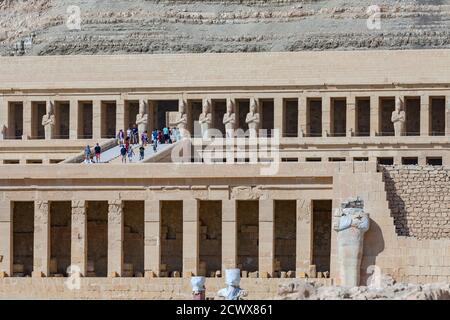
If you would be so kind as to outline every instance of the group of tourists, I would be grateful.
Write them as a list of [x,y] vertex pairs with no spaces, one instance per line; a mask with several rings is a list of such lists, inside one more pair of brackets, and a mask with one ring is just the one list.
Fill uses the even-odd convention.
[[[116,137],[120,152],[122,163],[132,162],[135,155],[135,150],[138,149],[139,155],[139,161],[144,160],[145,155],[145,151],[149,144],[151,144],[154,152],[157,152],[158,145],[165,144],[172,144],[181,139],[179,128],[170,128],[166,126],[160,130],[156,129],[149,135],[148,131],[144,131],[139,137],[139,132],[137,126],[135,125],[132,127],[127,129],[126,132],[122,129],[119,130]],[[84,151],[84,163],[88,164],[93,163],[100,163],[102,150],[98,142],[92,151],[91,147],[87,145]]]
[[148,131],[143,131],[140,137],[136,125],[132,128],[128,128],[126,136],[124,131],[120,129],[117,135],[118,144],[120,145],[120,155],[123,163],[132,162],[135,154],[134,146],[139,145],[139,161],[143,160],[145,156],[145,151],[149,144],[151,144],[154,152],[157,152],[158,145],[163,144],[172,144],[180,139],[180,134],[178,128],[168,128],[167,126],[160,130],[156,129],[149,135]]
[[96,163],[100,163],[101,161],[101,150],[102,150],[98,142],[95,146],[94,149],[94,154],[92,154],[91,148],[88,144],[86,147],[84,151],[84,159],[83,163],[87,164]]

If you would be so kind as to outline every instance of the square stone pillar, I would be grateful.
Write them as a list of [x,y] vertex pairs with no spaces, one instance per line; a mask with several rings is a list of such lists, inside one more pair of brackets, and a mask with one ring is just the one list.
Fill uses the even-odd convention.
[[33,269],[32,276],[35,277],[49,277],[50,249],[50,201],[35,201],[34,206],[34,234]]
[[69,131],[69,135],[71,140],[75,140],[78,139],[79,125],[79,112],[78,101],[74,99],[69,100],[70,108],[70,118]]
[[274,226],[274,200],[270,199],[271,200],[260,200],[259,203],[259,276],[263,278],[272,277],[274,270],[275,233]]
[[122,129],[126,132],[127,128],[125,128],[125,100],[123,99],[118,99],[116,102],[116,127],[115,134],[117,134],[120,129]]
[[197,275],[199,267],[199,201],[195,199],[183,200],[183,277],[189,277],[192,275]]
[[[32,114],[33,116],[32,109],[32,102],[26,99],[23,103],[23,131],[22,140],[27,140],[31,138],[32,134],[32,127],[33,123]],[[42,119],[38,119],[38,126],[42,125],[41,120],[42,122]]]
[[427,95],[422,95],[420,98],[420,136],[429,136],[430,134],[430,110],[429,105],[430,97]]
[[109,277],[114,277],[122,275],[123,267],[123,250],[124,230],[123,226],[124,222],[123,207],[123,202],[119,200],[108,201],[108,264],[107,268]]
[[380,104],[379,97],[377,96],[370,96],[370,136],[373,137],[377,136],[380,126]]
[[161,202],[158,200],[147,200],[145,203],[145,210],[144,217],[145,215],[144,238],[144,269],[146,277],[149,276],[160,276],[161,254]]
[[0,201],[0,278],[4,276],[12,276],[13,274],[12,264],[13,246],[13,234],[12,205],[10,201],[3,200],[5,201]]
[[329,96],[324,96],[322,99],[322,137],[327,137],[330,133],[331,135],[331,120],[332,122],[331,115],[331,100]]
[[156,128],[157,121],[156,116],[157,118],[157,101],[155,101],[149,100],[148,103],[148,132],[150,133],[154,131],[152,130],[159,129],[161,128]]
[[86,276],[87,272],[87,201],[82,201],[76,200],[72,202],[72,217],[71,234],[71,264],[75,273],[78,268],[81,276]]
[[296,277],[300,278],[302,274],[305,274],[309,272],[309,267],[312,263],[312,256],[313,234],[313,225],[311,203],[311,199],[298,199],[297,202],[297,211],[296,218],[297,222],[296,231]]
[[222,273],[225,274],[225,270],[235,268],[237,267],[237,204],[235,199],[231,199],[229,200],[222,200]]
[[101,100],[93,100],[92,104],[93,110],[93,140],[97,140],[101,139],[101,131],[102,123],[101,118],[102,120],[102,114],[101,110],[102,105]]
[[278,98],[274,98],[274,129],[278,129],[280,137],[283,137],[285,133],[285,114],[283,98],[281,97],[276,97]]
[[308,131],[307,126],[308,126],[307,109],[307,97],[302,95],[299,99],[298,122],[298,138],[302,138],[307,135]]
[[346,105],[347,103],[346,110],[346,135],[347,137],[351,137],[355,134],[356,130],[356,98],[353,96],[351,96],[346,98]]
[[446,110],[445,116],[446,116],[445,126],[445,130],[446,136],[450,136],[450,96],[447,96],[446,98],[446,102],[445,106]]

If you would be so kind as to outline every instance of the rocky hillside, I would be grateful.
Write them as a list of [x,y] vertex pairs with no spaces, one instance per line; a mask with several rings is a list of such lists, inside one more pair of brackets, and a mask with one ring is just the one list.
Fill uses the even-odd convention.
[[[450,48],[450,0],[427,0],[405,1],[383,0],[305,0],[301,1],[285,0],[206,0],[199,1],[185,0],[45,0],[0,0],[0,55],[34,55],[136,53],[295,51],[302,50],[406,49],[411,48]],[[381,12],[379,29],[375,23],[366,24],[370,14],[366,10],[374,3],[378,4]],[[80,29],[76,26],[78,6],[81,20]]]

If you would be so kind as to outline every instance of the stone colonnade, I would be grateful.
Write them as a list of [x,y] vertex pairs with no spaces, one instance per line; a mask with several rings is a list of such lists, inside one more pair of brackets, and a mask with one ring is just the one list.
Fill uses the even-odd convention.
[[136,115],[139,111],[139,103],[144,102],[146,112],[149,116],[148,127],[150,131],[163,124],[158,123],[158,108],[173,112],[178,111],[178,105],[184,105],[187,116],[189,130],[193,131],[193,122],[197,121],[202,105],[209,104],[212,117],[212,127],[218,129],[223,127],[222,119],[228,103],[232,105],[236,114],[236,128],[245,129],[245,116],[251,100],[256,99],[261,119],[261,129],[279,129],[285,137],[324,137],[335,136],[340,137],[394,135],[390,114],[394,109],[395,99],[400,99],[406,114],[406,135],[450,135],[450,96],[444,92],[409,92],[405,93],[389,92],[383,93],[359,92],[322,92],[298,94],[258,94],[242,96],[227,95],[223,96],[213,95],[209,97],[176,95],[158,97],[142,96],[116,99],[114,95],[102,97],[95,96],[71,97],[63,97],[56,99],[52,97],[5,97],[1,105],[1,117],[6,127],[4,136],[11,139],[15,138],[30,139],[42,138],[43,132],[41,120],[47,103],[52,104],[55,117],[55,130],[52,138],[75,139],[93,139],[112,138],[119,129],[125,129],[135,122]]
[[[275,255],[275,199],[259,199],[259,203],[258,226],[257,253],[259,277],[265,278],[276,276]],[[145,277],[158,277],[162,275],[161,264],[162,200],[145,200],[144,207],[144,269]],[[182,276],[187,277],[199,274],[199,264],[200,230],[199,207],[201,201],[196,199],[186,199],[181,201],[183,206],[182,213]],[[34,220],[32,277],[50,277],[51,239],[50,230],[51,201],[41,200],[34,202]],[[112,277],[125,276],[124,263],[124,201],[112,200],[107,202],[107,276]],[[309,273],[312,262],[312,199],[291,200],[296,202],[296,213],[294,217],[296,221],[295,236],[296,249],[292,249],[292,256],[295,256],[295,271],[298,277]],[[89,201],[73,200],[71,204],[70,251],[70,263],[84,276],[89,276],[88,267],[88,211]],[[238,203],[241,200],[229,199],[221,201],[222,212],[220,226],[222,231],[221,258],[222,270],[238,266]],[[0,276],[13,276],[13,247],[14,201],[4,200],[0,202]]]

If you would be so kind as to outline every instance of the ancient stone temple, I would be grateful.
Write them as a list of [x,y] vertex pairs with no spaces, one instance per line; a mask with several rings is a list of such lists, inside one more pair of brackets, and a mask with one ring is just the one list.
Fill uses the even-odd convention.
[[[411,50],[407,51],[382,51],[90,56],[0,57],[0,277],[0,297],[57,298],[191,298],[190,277],[206,275],[207,296],[224,287],[225,269],[241,269],[241,284],[251,300],[275,297],[278,286],[294,278],[307,278],[327,284],[366,283],[376,269],[398,280],[413,283],[450,282],[450,50]],[[149,144],[142,160],[121,164],[116,133],[136,126],[141,134],[170,125],[181,129],[181,138],[154,151]],[[359,232],[355,251],[343,258],[341,247],[350,226]],[[98,144],[103,148],[101,163],[84,164],[84,148]],[[358,199],[350,218],[346,212],[351,199]],[[366,219],[359,230],[353,220]]]

